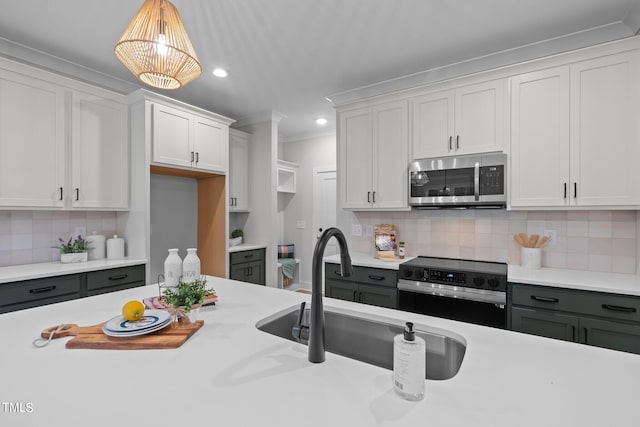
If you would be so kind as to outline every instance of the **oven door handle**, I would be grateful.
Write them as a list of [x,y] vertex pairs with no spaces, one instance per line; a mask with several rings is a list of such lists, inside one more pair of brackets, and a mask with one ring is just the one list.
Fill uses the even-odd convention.
[[399,290],[403,291],[433,295],[451,298],[457,298],[486,303],[497,304],[504,306],[506,303],[506,293],[502,291],[495,291],[473,288],[455,286],[425,282],[419,282],[400,279],[397,286]]
[[480,199],[480,185],[479,181],[480,175],[480,166],[479,162],[475,162],[474,169],[474,191],[475,201],[479,201]]

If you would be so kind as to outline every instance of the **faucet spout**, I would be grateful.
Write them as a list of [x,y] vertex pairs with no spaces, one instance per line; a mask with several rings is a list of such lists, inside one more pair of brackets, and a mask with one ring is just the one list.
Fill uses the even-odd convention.
[[309,329],[308,352],[308,360],[313,363],[321,363],[325,361],[324,311],[323,311],[322,288],[322,259],[328,241],[334,236],[338,242],[341,258],[341,275],[344,277],[352,276],[353,270],[345,236],[338,228],[332,227],[324,231],[317,241],[314,251],[312,265],[312,289],[311,312]]

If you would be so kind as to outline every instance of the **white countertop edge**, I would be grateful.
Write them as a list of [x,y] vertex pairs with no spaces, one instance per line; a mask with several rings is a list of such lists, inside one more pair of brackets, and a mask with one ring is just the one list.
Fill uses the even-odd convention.
[[264,244],[261,244],[241,243],[241,244],[234,246],[229,247],[228,252],[229,250],[229,253],[259,249],[265,248],[268,246]]
[[124,258],[122,259],[109,259],[93,260],[85,262],[64,264],[59,262],[29,264],[0,267],[0,283],[5,283],[35,279],[56,276],[102,270],[144,264],[148,263],[146,259],[134,258]]
[[592,291],[604,292],[637,296],[640,296],[640,275],[627,274],[550,268],[532,269],[524,268],[518,265],[508,265],[508,281],[518,283]]
[[[415,257],[405,257],[404,259],[389,261],[378,259],[368,254],[355,252],[350,254],[352,265],[356,266],[388,269],[393,270],[398,270],[401,263],[408,261]],[[340,254],[328,256],[323,258],[323,262],[335,263],[340,264]]]

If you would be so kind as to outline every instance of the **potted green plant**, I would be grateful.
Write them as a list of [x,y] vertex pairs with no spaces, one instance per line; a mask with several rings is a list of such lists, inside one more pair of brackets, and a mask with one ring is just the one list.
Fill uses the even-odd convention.
[[78,235],[75,239],[71,236],[67,242],[61,238],[58,239],[61,244],[57,247],[60,251],[60,259],[62,263],[67,263],[86,262],[88,258],[89,242],[80,235]]
[[243,237],[243,231],[240,229],[236,229],[232,231],[231,236],[229,243],[230,246],[235,246],[241,243],[242,243]]
[[[183,282],[181,279],[175,288],[168,288],[163,291],[162,301],[168,305],[171,310],[178,314],[184,313],[185,315],[198,311],[207,296],[215,295],[215,290],[206,287],[207,279],[198,279],[191,282]],[[195,320],[195,313],[191,317],[191,321]]]

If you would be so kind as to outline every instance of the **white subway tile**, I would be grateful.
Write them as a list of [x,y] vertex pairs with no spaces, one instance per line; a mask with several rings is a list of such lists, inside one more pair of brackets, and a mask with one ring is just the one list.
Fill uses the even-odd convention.
[[589,237],[608,238],[612,238],[612,222],[608,221],[589,221]]
[[567,229],[566,233],[568,237],[589,237],[589,222],[585,221],[569,220],[567,223]]
[[593,271],[610,272],[612,264],[612,257],[607,255],[599,255],[589,254],[589,261],[588,270]]

